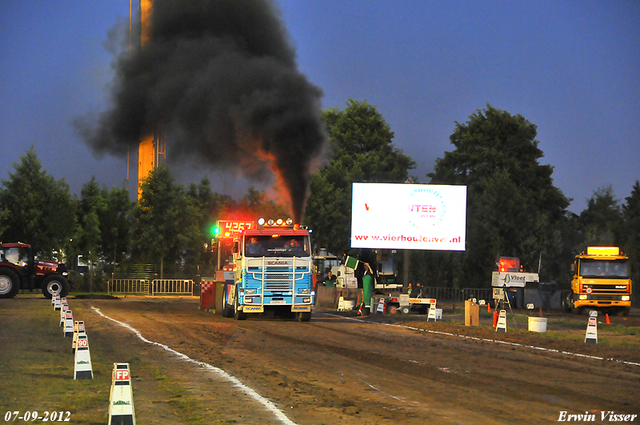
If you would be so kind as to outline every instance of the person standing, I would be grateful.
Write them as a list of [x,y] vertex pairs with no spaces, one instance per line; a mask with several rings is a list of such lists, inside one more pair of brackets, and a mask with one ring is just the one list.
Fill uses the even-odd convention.
[[373,271],[368,263],[364,263],[363,288],[363,300],[364,310],[365,314],[370,312],[372,293],[373,295],[374,280]]
[[333,276],[331,271],[330,270],[327,274],[327,278],[325,280],[325,286],[329,287],[333,287],[335,286],[336,278],[337,277]]

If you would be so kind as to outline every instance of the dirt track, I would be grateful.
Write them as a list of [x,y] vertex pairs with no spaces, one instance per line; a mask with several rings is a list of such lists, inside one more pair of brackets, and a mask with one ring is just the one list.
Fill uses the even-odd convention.
[[[331,312],[316,312],[309,323],[255,316],[240,322],[198,310],[198,299],[123,298],[115,300],[70,300],[74,313],[82,316],[89,330],[91,343],[113,362],[132,361],[136,411],[139,423],[152,424],[201,423],[283,423],[286,419],[298,424],[423,424],[429,422],[444,424],[548,423],[557,421],[561,411],[576,414],[591,411],[600,419],[600,411],[640,414],[640,366],[518,346],[421,331],[423,329],[492,339],[497,337],[490,327],[467,328],[444,323],[426,323],[423,316],[404,316],[405,322],[399,323],[398,317],[371,316],[363,319],[341,316]],[[508,333],[501,336],[503,340],[610,359],[621,359],[640,364],[640,351],[632,347],[609,348],[570,341],[556,341],[533,334]],[[266,409],[244,389],[238,389],[226,378],[213,371],[189,362],[158,346],[144,342],[130,330],[95,311],[137,329],[145,339],[165,345],[193,359],[223,370],[274,404],[275,413]],[[180,411],[158,388],[158,370],[197,407],[199,420],[180,417]]]

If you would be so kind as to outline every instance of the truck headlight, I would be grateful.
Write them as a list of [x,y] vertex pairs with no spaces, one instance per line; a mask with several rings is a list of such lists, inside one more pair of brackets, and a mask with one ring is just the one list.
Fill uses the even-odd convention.
[[630,296],[622,296],[621,299],[623,301],[628,301],[630,300]]
[[309,294],[309,289],[301,289],[300,292],[300,294]]
[[245,294],[248,295],[254,295],[255,293],[255,289],[247,289],[246,291],[245,289]]
[[251,298],[245,298],[244,302],[247,304],[249,303],[253,303],[253,299]]
[[303,303],[310,303],[311,301],[311,299],[309,298],[303,298]]
[[587,295],[580,295],[579,298],[581,300],[585,300],[587,299]]

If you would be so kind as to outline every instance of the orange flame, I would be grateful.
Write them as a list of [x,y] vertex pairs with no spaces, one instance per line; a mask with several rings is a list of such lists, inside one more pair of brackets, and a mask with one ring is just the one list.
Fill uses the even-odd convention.
[[285,180],[276,164],[276,159],[274,155],[261,149],[257,149],[256,155],[262,162],[267,162],[270,169],[275,177],[275,183],[270,190],[267,191],[267,196],[277,204],[283,206],[287,211],[292,212],[292,198]]

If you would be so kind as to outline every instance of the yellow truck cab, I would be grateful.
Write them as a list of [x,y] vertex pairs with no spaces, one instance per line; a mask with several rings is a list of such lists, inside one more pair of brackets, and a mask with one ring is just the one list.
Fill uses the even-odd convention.
[[628,315],[631,305],[632,283],[630,276],[630,269],[628,257],[624,256],[618,247],[605,247],[596,246],[587,248],[587,252],[576,256],[571,269],[572,273],[571,292],[566,294],[564,300],[565,310],[581,312],[585,308],[605,310],[611,313],[622,312],[623,315]]

